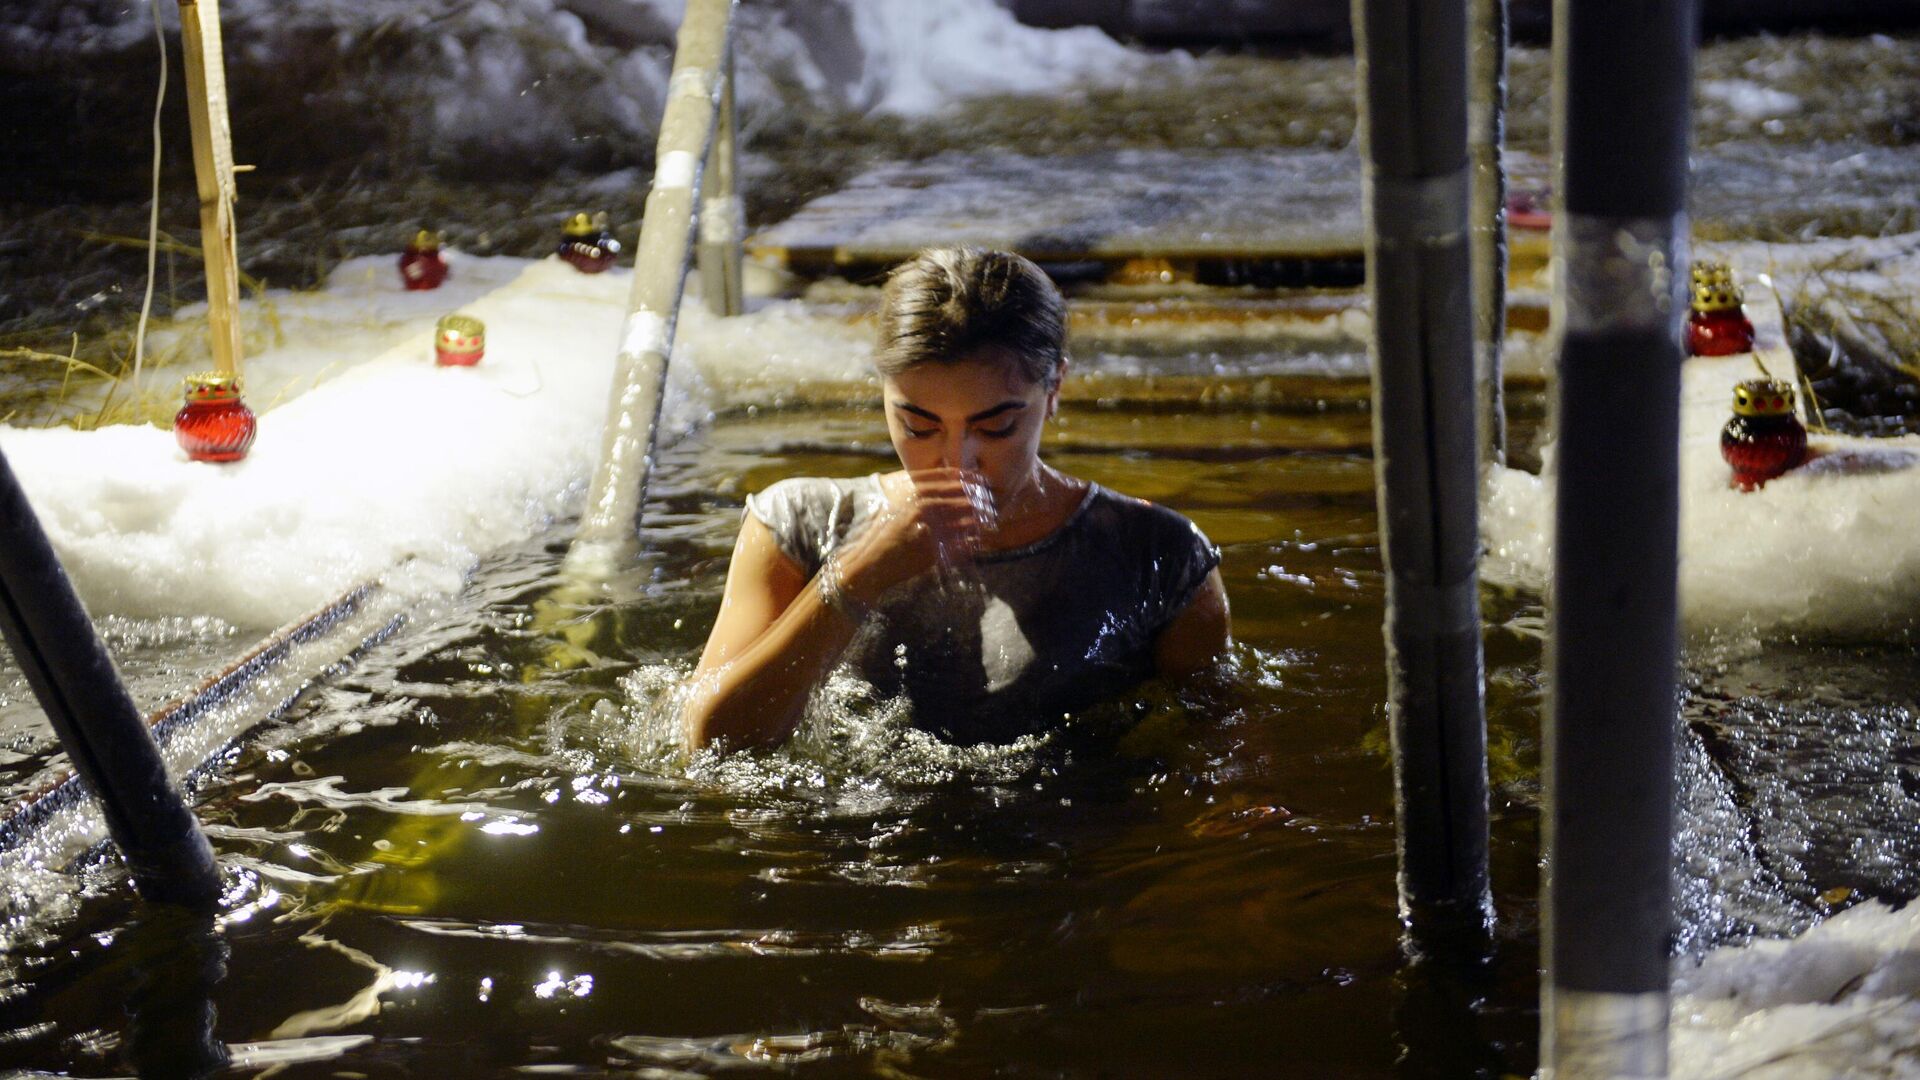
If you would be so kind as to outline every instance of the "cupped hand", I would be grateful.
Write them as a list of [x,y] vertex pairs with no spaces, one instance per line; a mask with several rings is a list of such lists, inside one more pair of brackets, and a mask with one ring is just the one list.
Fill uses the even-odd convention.
[[858,599],[869,604],[877,603],[882,594],[939,566],[954,567],[969,562],[980,547],[983,534],[994,526],[992,495],[979,474],[953,467],[892,474],[881,479],[886,506],[866,521],[837,554],[844,588]]

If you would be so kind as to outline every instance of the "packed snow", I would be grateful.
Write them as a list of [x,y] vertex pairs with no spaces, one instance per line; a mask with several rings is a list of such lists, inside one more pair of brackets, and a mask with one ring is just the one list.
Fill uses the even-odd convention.
[[[664,103],[674,37],[685,10],[682,0],[228,0],[220,8],[228,65],[240,86],[312,97],[311,88],[278,86],[307,72],[317,37],[338,60],[328,72],[361,115],[380,115],[384,127],[438,158],[503,162],[525,157],[591,161],[595,146],[611,146],[613,160],[632,160],[635,148],[651,148]],[[737,96],[747,130],[784,109],[843,109],[926,116],[980,94],[1057,92],[1079,83],[1124,81],[1150,63],[1182,63],[1182,55],[1152,57],[1127,48],[1094,28],[1050,30],[1025,26],[993,0],[819,0],[806,4],[741,6],[735,20]],[[174,3],[83,5],[39,0],[0,25],[0,50],[14,55],[64,58],[77,66],[119,63],[152,44],[155,10],[171,31],[179,22]]]
[[[453,589],[480,555],[528,537],[576,507],[597,455],[631,272],[584,275],[556,259],[469,258],[453,252],[453,279],[439,292],[404,293],[390,256],[343,263],[320,294],[275,293],[245,302],[246,320],[259,333],[271,307],[284,342],[247,362],[247,398],[261,415],[259,437],[246,460],[228,466],[190,462],[165,429],[120,425],[93,431],[0,428],[0,443],[94,616],[212,615],[241,626],[268,627],[292,620],[409,558],[409,581]],[[812,316],[780,303],[735,320],[712,320],[696,300],[685,305],[663,430],[670,436],[701,423],[712,406],[808,372],[817,377],[861,377],[868,346],[846,319]],[[437,368],[430,346],[436,318],[456,310],[476,316],[487,326],[486,357],[474,368]]]
[[1872,902],[1847,909],[1795,939],[1757,941],[1742,947],[1716,950],[1698,963],[1684,959],[1676,965],[1672,989],[1670,1062],[1672,1076],[1703,1079],[1786,1080],[1803,1077],[1874,1078],[1920,1076],[1920,905],[1910,904],[1896,912]]
[[1724,104],[1739,116],[1748,119],[1761,119],[1792,114],[1799,111],[1802,105],[1801,100],[1793,94],[1744,79],[1704,81],[1697,91],[1703,99]]

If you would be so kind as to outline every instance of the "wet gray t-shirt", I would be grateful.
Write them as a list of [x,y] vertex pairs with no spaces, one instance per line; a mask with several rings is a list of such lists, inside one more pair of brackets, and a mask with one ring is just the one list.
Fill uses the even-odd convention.
[[[1179,513],[1090,484],[1083,501],[1062,528],[1027,547],[981,554],[961,569],[927,574],[890,592],[852,642],[844,660],[884,694],[908,696],[916,726],[957,742],[1005,741],[1043,728],[1154,673],[1153,644],[1159,633],[1188,603],[1220,559],[1216,547]],[[799,478],[782,481],[747,500],[748,511],[769,528],[779,548],[811,577],[829,553],[886,504],[877,475],[854,479]]]

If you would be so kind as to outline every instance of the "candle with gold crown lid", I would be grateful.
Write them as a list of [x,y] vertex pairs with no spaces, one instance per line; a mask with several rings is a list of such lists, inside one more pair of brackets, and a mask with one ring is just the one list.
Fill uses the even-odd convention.
[[583,212],[571,216],[563,227],[564,237],[558,249],[559,256],[582,273],[600,273],[612,266],[622,247],[608,227],[608,216],[604,211],[591,216]]
[[1702,262],[1694,264],[1691,273],[1691,307],[1686,334],[1687,351],[1690,356],[1721,356],[1752,352],[1754,344],[1754,326],[1744,311],[1742,291],[1735,281],[1731,268],[1724,263]]
[[424,291],[438,288],[448,276],[449,268],[440,250],[441,236],[433,231],[422,229],[409,241],[398,262],[398,268],[405,288],[410,291]]
[[173,419],[177,444],[195,461],[222,463],[238,461],[246,456],[257,434],[257,418],[241,398],[241,384],[237,375],[210,370],[185,379],[185,403]]
[[470,316],[456,314],[443,317],[437,324],[435,335],[435,349],[436,363],[440,366],[474,366],[483,357],[485,348],[485,329],[483,321]]
[[1795,412],[1795,393],[1788,383],[1770,379],[1756,379],[1739,383],[1734,390],[1733,416],[1723,428],[1721,438],[1722,455],[1734,471],[1729,485],[1750,492],[1805,461],[1807,450],[1807,432]]

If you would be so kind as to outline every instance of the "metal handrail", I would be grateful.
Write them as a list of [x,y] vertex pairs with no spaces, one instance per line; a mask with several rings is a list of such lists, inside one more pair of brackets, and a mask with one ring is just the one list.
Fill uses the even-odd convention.
[[[724,312],[738,301],[738,203],[731,193],[733,124],[730,115],[733,98],[728,91],[732,18],[738,0],[690,0],[680,29],[657,146],[654,179],[646,203],[636,258],[635,279],[619,349],[601,452],[583,518],[566,561],[570,573],[594,577],[612,571],[633,550],[647,480],[652,466],[669,360],[695,236],[702,215],[710,221],[699,248],[709,266],[708,300]],[[695,198],[707,173],[705,215]],[[730,251],[734,262],[729,274],[725,261]]]
[[15,656],[77,773],[100,800],[107,826],[143,898],[169,902],[207,905],[218,898],[221,884],[212,849],[167,771],[155,741],[129,695],[10,466],[0,452],[0,633]]

